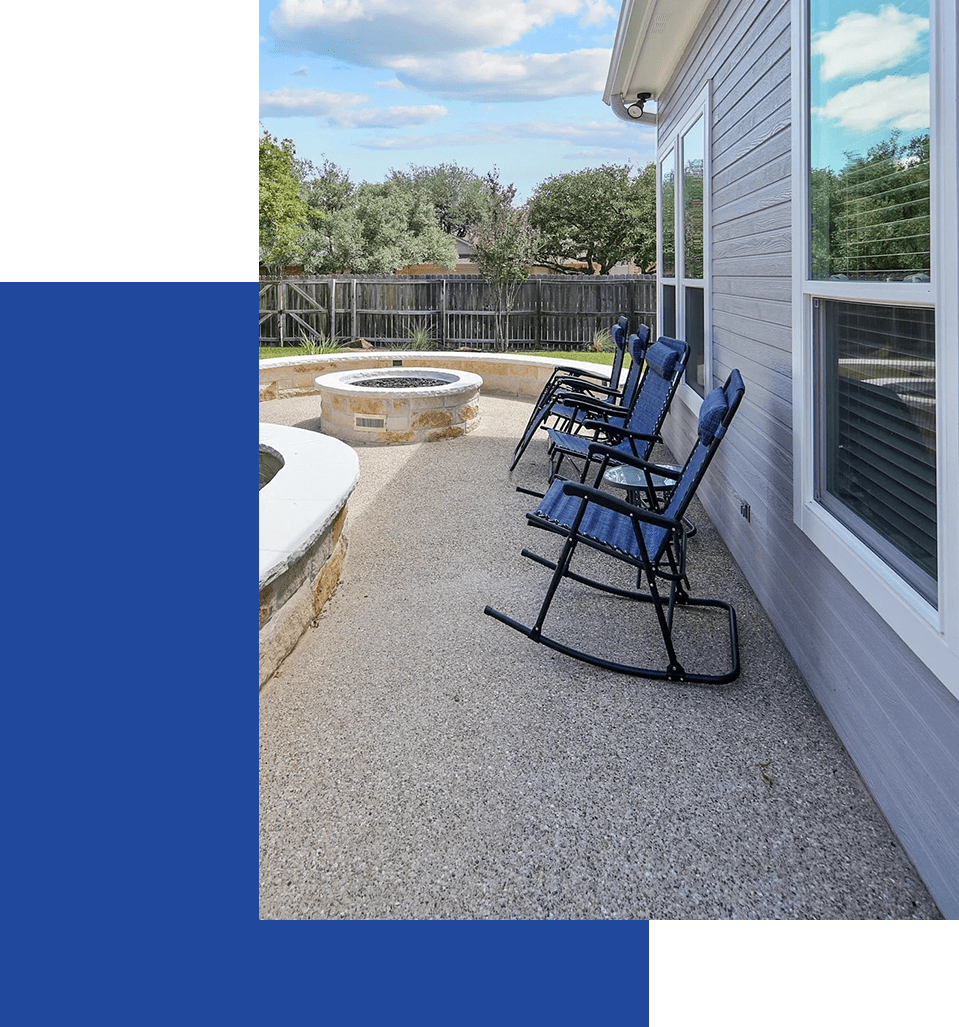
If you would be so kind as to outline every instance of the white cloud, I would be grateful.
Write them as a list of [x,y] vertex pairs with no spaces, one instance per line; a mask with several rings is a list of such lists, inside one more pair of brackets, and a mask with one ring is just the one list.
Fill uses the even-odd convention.
[[353,94],[315,90],[299,90],[287,88],[260,95],[260,117],[324,116],[341,112],[344,106],[354,106],[368,101],[369,97],[359,94]]
[[293,76],[306,76],[310,73],[306,66],[300,66],[294,70],[291,74]]
[[343,112],[326,118],[329,125],[340,128],[396,128],[430,123],[447,114],[447,109],[438,105],[428,105],[415,107],[391,107],[386,110],[369,109]]
[[511,45],[533,28],[546,26],[559,16],[574,16],[586,7],[588,17],[596,10],[597,0],[473,0],[463,3],[458,0],[352,0],[282,0],[270,17],[270,25],[280,44],[337,57],[354,63],[377,66],[400,54],[437,54]]
[[447,109],[439,105],[428,105],[412,107],[391,107],[386,110],[370,108],[349,110],[367,102],[371,99],[366,95],[309,90],[283,89],[260,95],[260,117],[323,117],[332,128],[395,128],[426,124],[446,115]]
[[513,124],[492,123],[465,127],[462,131],[372,138],[357,144],[365,149],[384,150],[421,149],[436,147],[485,146],[514,143],[518,140],[535,139],[577,144],[582,147],[598,148],[604,152],[621,152],[613,145],[621,142],[636,146],[636,131],[617,122],[579,122],[526,121]]
[[407,88],[404,84],[395,78],[390,80],[380,81],[375,82],[375,85],[379,88],[394,90],[403,90]]
[[591,144],[614,142],[625,137],[628,130],[622,124],[615,121],[575,122],[555,122],[536,120],[523,122],[515,125],[505,126],[505,134],[512,138],[525,138],[530,137]]
[[601,92],[609,59],[608,48],[584,49],[563,53],[526,53],[502,48],[515,46],[529,30],[547,27],[557,19],[579,17],[581,26],[602,24],[616,14],[608,0],[462,0],[282,0],[270,17],[279,48],[294,51],[310,51],[361,66],[394,70],[400,85],[427,90],[438,96],[497,101],[565,96]]
[[584,27],[603,23],[609,19],[616,16],[618,12],[605,0],[585,0],[584,6],[586,10],[580,20],[580,24]]
[[839,18],[833,29],[815,35],[811,42],[812,53],[823,56],[821,75],[827,81],[835,78],[861,76],[896,67],[920,52],[919,38],[929,30],[929,20],[915,15],[905,14],[893,5],[885,5],[876,15],[855,11]]
[[830,98],[823,107],[813,108],[812,112],[819,117],[856,132],[870,132],[884,127],[909,131],[929,128],[929,75],[907,76],[891,75],[878,80],[860,83]]
[[602,93],[610,52],[606,49],[587,49],[558,54],[492,53],[477,51],[459,55],[454,70],[446,60],[434,57],[405,57],[392,62],[397,77],[406,84],[446,98],[468,98],[480,101],[532,100],[584,94],[598,95]]

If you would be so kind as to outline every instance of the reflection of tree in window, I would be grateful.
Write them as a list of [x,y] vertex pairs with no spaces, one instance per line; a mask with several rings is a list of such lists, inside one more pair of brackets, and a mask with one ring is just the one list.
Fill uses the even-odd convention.
[[815,169],[810,174],[812,278],[820,280],[839,275],[858,280],[912,280],[918,275],[927,281],[930,270],[930,236],[929,205],[930,187],[929,134],[917,136],[901,144],[898,131],[894,131],[888,139],[870,147],[865,156],[847,151],[845,167],[837,174],[828,169]]
[[662,261],[661,276],[667,278],[675,277],[675,183],[674,156],[671,150],[664,161],[662,167],[662,182],[661,187],[662,209]]
[[685,278],[702,279],[704,275],[703,248],[703,158],[692,160],[687,159],[684,170]]
[[704,275],[703,246],[704,216],[703,202],[704,196],[705,122],[701,116],[683,137],[683,173],[684,277],[688,279],[702,279]]

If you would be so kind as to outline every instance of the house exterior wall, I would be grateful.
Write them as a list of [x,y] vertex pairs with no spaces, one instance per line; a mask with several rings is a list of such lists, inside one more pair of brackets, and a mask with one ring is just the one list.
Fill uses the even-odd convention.
[[[709,81],[711,109],[711,329],[713,385],[720,383],[732,367],[740,368],[747,386],[745,401],[699,492],[704,504],[944,915],[959,918],[959,701],[913,653],[794,522],[792,373],[793,351],[791,189],[791,0],[718,0],[710,8],[658,103],[660,137],[668,136]],[[666,442],[677,452],[686,451],[695,431],[697,398],[681,392],[665,425]],[[739,514],[742,500],[751,506],[750,521]]]

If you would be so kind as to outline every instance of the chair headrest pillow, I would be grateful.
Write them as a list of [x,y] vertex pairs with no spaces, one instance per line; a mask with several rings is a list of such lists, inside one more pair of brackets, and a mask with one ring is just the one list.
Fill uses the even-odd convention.
[[645,360],[648,366],[660,376],[665,379],[671,379],[675,371],[680,354],[673,348],[659,340],[648,349]]
[[710,446],[720,427],[728,408],[727,398],[722,387],[716,387],[703,401],[700,411],[698,434],[700,442],[705,446]]

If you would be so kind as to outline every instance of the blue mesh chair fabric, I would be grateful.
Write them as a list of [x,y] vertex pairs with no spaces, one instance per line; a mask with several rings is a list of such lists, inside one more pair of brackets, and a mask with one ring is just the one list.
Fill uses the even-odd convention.
[[534,405],[534,409],[540,409],[551,399],[556,392],[568,387],[579,386],[588,390],[591,385],[618,390],[629,336],[628,325],[628,318],[621,316],[611,330],[614,343],[614,356],[609,372],[605,373],[598,370],[594,372],[566,365],[560,365],[555,368]]
[[[690,352],[687,343],[662,337],[647,351],[647,370],[640,385],[631,412],[625,420],[607,424],[585,422],[579,433],[549,429],[551,464],[551,475],[555,478],[567,456],[587,460],[580,479],[586,481],[589,469],[588,454],[590,445],[601,440],[605,441],[613,448],[647,460],[664,421],[673,397],[682,377]],[[626,432],[649,436],[646,440],[630,436]]]
[[698,429],[698,436],[701,443],[705,446],[709,446],[721,424],[728,408],[728,402],[723,388],[716,388],[706,397],[701,405]]

